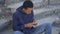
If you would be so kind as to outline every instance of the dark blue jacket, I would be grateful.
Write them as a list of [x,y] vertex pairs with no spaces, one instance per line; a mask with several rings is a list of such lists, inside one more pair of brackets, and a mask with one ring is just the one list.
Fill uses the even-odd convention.
[[23,7],[21,7],[23,6],[19,7],[13,15],[13,30],[16,31],[21,31],[25,33],[26,34],[28,34],[34,31],[34,30],[33,26],[32,28],[26,28],[25,29],[24,24],[30,23],[34,21],[34,17],[33,12],[32,10],[31,14],[27,14],[22,11]]

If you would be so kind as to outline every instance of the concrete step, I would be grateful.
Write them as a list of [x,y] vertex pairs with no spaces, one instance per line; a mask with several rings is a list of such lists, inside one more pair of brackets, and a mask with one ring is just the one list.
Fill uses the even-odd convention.
[[[34,9],[35,20],[38,20],[37,22],[39,22],[38,25],[41,24],[45,22],[46,23],[46,22],[51,22],[51,23],[56,20],[57,18],[60,18],[58,17],[58,14],[60,14],[60,5],[56,5],[54,6],[54,5],[47,5],[47,6],[41,8],[38,8],[38,7],[36,9]],[[13,4],[12,5],[8,5],[8,7],[7,8],[11,8],[11,12],[14,13],[16,9],[22,5],[23,2],[20,3],[17,3],[13,5]],[[9,19],[10,17],[5,19],[0,19],[1,24],[5,24],[5,25],[1,25],[1,26],[4,26],[7,25],[7,23],[11,23],[9,22],[11,20]],[[8,29],[7,29],[5,31],[4,30],[1,32],[1,34],[7,34],[9,33],[12,34],[12,29],[9,29],[9,26]],[[41,20],[39,21],[39,20]],[[45,21],[43,22],[43,21]],[[12,16],[12,15],[11,15]],[[12,17],[11,18],[12,18]],[[12,19],[11,19],[12,20]],[[41,22],[41,23],[40,22]]]
[[13,34],[12,25],[10,23],[5,29],[0,32],[0,34]]
[[[34,4],[34,8],[38,8],[43,7],[46,5],[48,5],[48,0],[44,1],[45,0],[31,0]],[[14,6],[13,4],[6,6],[9,8],[13,8],[17,9],[18,7],[22,6],[22,5],[24,1],[18,3],[14,3]]]
[[1,31],[5,28],[11,23],[12,17],[10,17],[6,18],[0,19],[0,31]]
[[60,5],[58,6],[51,6],[49,5],[43,8],[38,9],[34,9],[34,14],[36,19],[39,19],[40,17],[40,19],[51,16],[58,16],[56,15],[60,14]]
[[54,5],[60,5],[60,0],[49,0],[49,4]]
[[[58,6],[51,6],[49,5],[43,8],[35,9],[34,10],[35,20],[39,20],[44,18],[52,16],[56,16],[56,15],[60,14],[60,5]],[[12,8],[12,12],[15,12],[13,10]],[[14,10],[15,10],[15,9],[14,8]],[[9,18],[8,17],[8,19],[9,19]],[[6,20],[6,22],[7,22],[7,21]],[[4,23],[5,23],[5,22],[4,21]]]

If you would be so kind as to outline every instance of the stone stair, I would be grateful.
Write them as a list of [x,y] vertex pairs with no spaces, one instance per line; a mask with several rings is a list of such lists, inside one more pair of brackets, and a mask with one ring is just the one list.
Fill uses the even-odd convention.
[[12,20],[12,16],[11,9],[9,8],[1,7],[0,10],[0,31],[4,28],[9,24],[11,23],[8,23]]
[[[38,3],[39,0],[37,2],[33,0],[33,2],[35,6],[34,6],[34,15],[35,15],[35,20],[40,20],[42,22],[44,21],[44,22],[52,22],[58,19],[57,18],[59,18],[60,15],[59,14],[60,14],[60,5],[58,4],[58,5],[54,4],[53,5],[49,3],[48,0],[45,1],[45,0],[42,1],[42,0],[41,0],[41,2]],[[12,4],[11,5],[8,5],[6,9],[3,9],[4,10],[4,12],[2,12],[0,11],[0,14],[1,16],[0,16],[1,18],[0,18],[1,26],[0,27],[1,27],[1,29],[4,28],[4,27],[7,29],[3,30],[0,32],[1,34],[8,34],[9,32],[10,34],[14,34],[12,33],[13,31],[12,31],[11,22],[10,21],[12,20],[12,15],[16,11],[16,9],[22,5],[23,2],[16,3],[14,5]],[[5,26],[8,26],[8,27],[5,27]],[[36,6],[36,4],[38,5]],[[10,24],[10,26],[8,26]],[[4,14],[4,13],[6,13]],[[49,18],[51,18],[49,19]],[[6,24],[4,25],[4,24]],[[44,3],[45,2],[45,3]],[[47,2],[47,3],[46,2]],[[3,15],[3,16],[2,16]],[[2,27],[1,27],[2,26]]]

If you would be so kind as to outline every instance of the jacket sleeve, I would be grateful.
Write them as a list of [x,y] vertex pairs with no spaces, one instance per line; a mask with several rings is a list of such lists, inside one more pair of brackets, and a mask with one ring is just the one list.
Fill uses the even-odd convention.
[[[13,14],[13,29],[16,30],[23,30],[24,28],[24,24],[20,21],[21,19],[17,17],[19,16],[17,14]],[[20,19],[20,20],[19,20],[19,19]]]

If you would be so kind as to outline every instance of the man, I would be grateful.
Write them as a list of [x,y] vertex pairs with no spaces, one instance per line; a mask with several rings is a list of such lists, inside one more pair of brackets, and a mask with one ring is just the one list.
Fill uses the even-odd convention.
[[33,3],[30,1],[25,1],[21,7],[19,7],[13,15],[13,26],[14,34],[42,34],[40,33],[45,32],[45,34],[51,34],[51,24],[47,23],[39,26],[37,27],[32,27],[38,24],[37,23],[36,24],[34,20],[33,7]]

